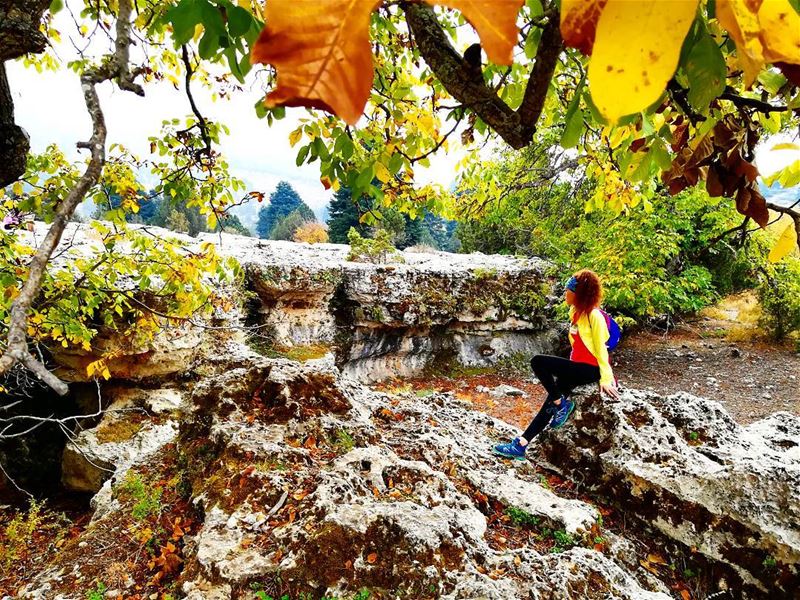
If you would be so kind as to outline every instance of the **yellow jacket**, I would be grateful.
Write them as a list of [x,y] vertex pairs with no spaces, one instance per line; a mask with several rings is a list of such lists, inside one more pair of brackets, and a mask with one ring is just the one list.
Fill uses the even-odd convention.
[[[590,353],[596,358],[600,372],[600,383],[606,385],[614,382],[614,376],[610,365],[606,343],[610,336],[605,318],[599,309],[594,309],[589,316],[582,314],[577,322],[578,334]],[[570,324],[574,322],[575,307],[570,306],[569,314]],[[569,332],[570,345],[574,344],[573,332]]]

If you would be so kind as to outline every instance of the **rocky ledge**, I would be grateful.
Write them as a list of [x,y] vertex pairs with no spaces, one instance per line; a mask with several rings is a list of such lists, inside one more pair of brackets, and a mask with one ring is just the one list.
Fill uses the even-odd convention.
[[[217,311],[205,324],[224,326],[251,325],[250,343],[261,350],[287,351],[309,345],[317,355],[332,351],[342,371],[363,381],[418,374],[434,360],[473,366],[487,366],[554,348],[556,336],[552,320],[554,282],[547,261],[477,254],[462,255],[439,252],[403,252],[388,256],[388,262],[377,264],[349,260],[349,246],[271,241],[226,234],[201,234],[197,239],[154,227],[146,227],[148,235],[174,240],[187,252],[196,250],[204,243],[213,243],[220,255],[234,259],[245,273],[240,285],[217,291],[228,299],[229,311]],[[185,371],[191,363],[215,352],[222,334],[218,328],[212,335],[201,327],[165,322],[156,339],[143,345],[102,332],[92,345],[116,357],[109,366],[115,378],[130,380],[168,377]],[[71,223],[65,232],[56,267],[71,255],[90,257],[102,244],[89,225]],[[57,349],[60,377],[74,381],[87,381],[86,366],[98,357],[78,349]],[[45,226],[39,222],[34,233],[19,232],[25,238],[44,235]]]
[[[490,445],[517,433],[513,428],[446,394],[378,393],[340,374],[331,358],[303,363],[262,357],[241,348],[222,352],[189,378],[197,381],[181,400],[165,389],[128,389],[118,400],[127,408],[154,404],[166,409],[118,438],[95,434],[82,450],[88,464],[96,454],[113,473],[94,498],[95,514],[87,529],[64,545],[47,569],[32,574],[22,598],[72,599],[101,579],[112,587],[111,598],[165,592],[194,600],[273,597],[350,598],[366,587],[373,598],[600,599],[696,598],[718,593],[731,598],[790,598],[798,588],[799,419],[782,413],[743,429],[732,422],[716,402],[684,395],[665,398],[626,390],[619,401],[602,400],[589,393],[577,397],[579,408],[566,428],[545,434],[529,452],[529,461],[507,462],[490,455]],[[95,430],[109,432],[121,413],[111,413]],[[145,552],[144,568],[130,558]],[[570,477],[560,483],[552,468]]]

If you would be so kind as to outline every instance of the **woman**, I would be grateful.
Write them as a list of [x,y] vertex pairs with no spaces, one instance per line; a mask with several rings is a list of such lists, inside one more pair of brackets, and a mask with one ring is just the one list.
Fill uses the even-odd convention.
[[575,403],[568,397],[573,387],[599,381],[600,390],[613,397],[618,397],[614,376],[609,361],[606,343],[610,336],[605,317],[598,308],[602,297],[602,287],[598,276],[590,270],[581,270],[569,279],[566,285],[566,302],[570,307],[569,313],[571,326],[569,332],[569,339],[572,349],[569,359],[546,355],[535,355],[531,361],[532,370],[548,393],[542,407],[523,434],[509,443],[494,446],[494,453],[507,458],[524,459],[527,444],[549,424],[553,428],[562,427],[574,409]]

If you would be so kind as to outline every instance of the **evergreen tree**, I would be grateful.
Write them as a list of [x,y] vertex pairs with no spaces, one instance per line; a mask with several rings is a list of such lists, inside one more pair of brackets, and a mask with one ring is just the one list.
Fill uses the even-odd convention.
[[313,221],[314,217],[313,213],[309,214],[305,212],[302,208],[299,208],[280,220],[273,228],[270,235],[270,239],[277,240],[285,240],[292,241],[296,230],[305,223]]
[[225,231],[223,232],[234,234],[251,237],[252,235],[249,229],[242,224],[238,216],[231,214],[224,214],[221,218],[216,228],[216,231]]
[[329,215],[327,220],[329,241],[332,243],[345,244],[349,243],[347,235],[351,227],[356,229],[360,235],[365,236],[367,232],[367,227],[359,221],[361,213],[358,206],[354,201],[350,189],[342,186],[335,194],[328,207],[328,211]]
[[311,216],[308,220],[313,220],[314,216],[310,208],[305,204],[301,198],[288,182],[280,181],[269,199],[269,205],[261,208],[257,226],[257,233],[259,238],[269,238],[272,231],[278,223],[281,220],[296,210],[302,211],[302,214]]

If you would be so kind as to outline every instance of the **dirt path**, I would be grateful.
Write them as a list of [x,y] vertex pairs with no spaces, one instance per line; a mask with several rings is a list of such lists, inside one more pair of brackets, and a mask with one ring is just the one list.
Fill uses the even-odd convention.
[[[664,395],[685,391],[720,401],[740,424],[748,424],[780,410],[800,414],[800,355],[791,348],[756,340],[732,342],[726,337],[733,332],[739,337],[755,337],[742,334],[742,326],[734,314],[722,318],[705,316],[683,324],[668,334],[641,332],[624,336],[623,341],[611,358],[615,372],[622,386],[652,391]],[[524,428],[541,405],[545,391],[529,377],[514,374],[484,373],[412,379],[385,387],[409,387],[422,395],[430,390],[453,391],[459,398],[472,402],[476,408],[520,427]],[[524,391],[524,395],[494,397],[482,388],[494,388],[504,383]]]

